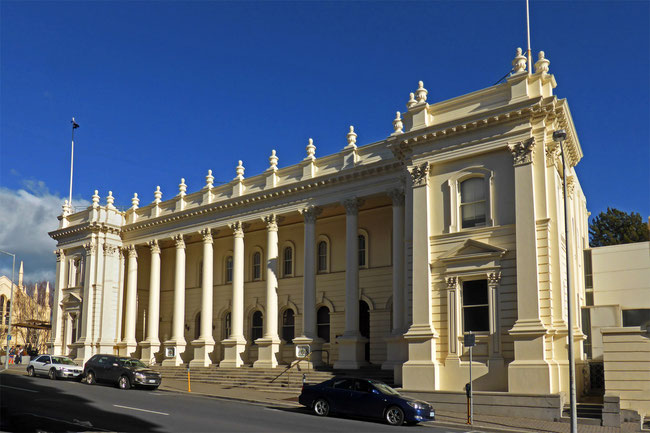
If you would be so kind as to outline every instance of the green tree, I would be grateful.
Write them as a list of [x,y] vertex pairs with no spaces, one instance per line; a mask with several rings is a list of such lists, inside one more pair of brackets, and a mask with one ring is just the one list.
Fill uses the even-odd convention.
[[648,241],[650,237],[648,225],[643,220],[640,214],[633,212],[629,214],[619,210],[608,207],[606,212],[602,212],[589,223],[590,247],[596,247],[630,243]]

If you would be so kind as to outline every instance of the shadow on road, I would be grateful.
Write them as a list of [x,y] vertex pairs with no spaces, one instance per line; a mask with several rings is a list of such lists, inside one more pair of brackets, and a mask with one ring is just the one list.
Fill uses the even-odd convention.
[[23,432],[50,431],[54,432],[107,431],[123,432],[134,431],[161,432],[162,428],[155,424],[131,416],[103,410],[93,405],[92,401],[75,394],[73,390],[68,391],[52,386],[48,386],[49,381],[42,379],[36,379],[5,373],[0,375],[0,424],[0,430],[10,432]]
[[[350,415],[344,414],[331,413],[327,416],[335,418],[349,419],[366,422],[374,424],[389,425],[381,419],[372,418],[368,418],[357,416]],[[316,420],[321,417],[317,416],[319,415],[314,414],[312,410],[305,407],[287,408],[272,407],[268,407],[280,411],[292,413],[296,413],[313,416]],[[408,424],[404,424],[414,427],[425,427],[419,424],[412,425]]]

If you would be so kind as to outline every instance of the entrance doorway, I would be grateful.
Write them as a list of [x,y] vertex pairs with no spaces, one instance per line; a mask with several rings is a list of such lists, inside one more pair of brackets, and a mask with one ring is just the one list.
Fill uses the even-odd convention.
[[368,305],[365,301],[361,300],[359,302],[359,328],[360,334],[368,340],[365,344],[365,361],[369,362],[370,360],[370,310]]

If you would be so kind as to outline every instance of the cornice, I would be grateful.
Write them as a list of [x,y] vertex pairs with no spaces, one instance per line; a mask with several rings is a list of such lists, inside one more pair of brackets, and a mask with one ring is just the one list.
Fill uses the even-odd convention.
[[122,231],[121,227],[103,222],[88,222],[52,231],[47,234],[54,239],[64,238],[76,234],[85,232],[96,233],[102,232],[102,233],[119,235]]

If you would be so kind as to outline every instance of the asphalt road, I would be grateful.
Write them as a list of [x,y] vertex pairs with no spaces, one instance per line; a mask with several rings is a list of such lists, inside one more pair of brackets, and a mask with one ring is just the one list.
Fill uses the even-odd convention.
[[0,377],[0,431],[96,431],[199,432],[215,431],[224,432],[372,432],[460,432],[464,430],[426,425],[394,427],[378,422],[332,416],[325,418],[317,417],[305,409],[290,409],[161,391],[140,390],[136,389],[125,391],[109,385],[100,384],[91,386],[76,382],[60,380],[55,381],[3,373]]

